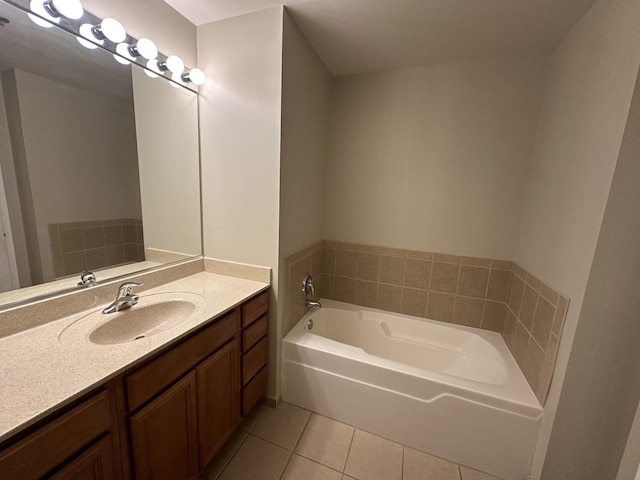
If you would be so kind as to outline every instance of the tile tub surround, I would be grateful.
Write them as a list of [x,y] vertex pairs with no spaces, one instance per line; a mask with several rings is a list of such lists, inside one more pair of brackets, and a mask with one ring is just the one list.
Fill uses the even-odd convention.
[[109,220],[48,224],[54,272],[57,278],[68,275],[76,274],[85,270],[98,269],[130,262],[144,261],[144,245],[142,221],[137,219],[111,219]]
[[308,309],[304,307],[300,286],[305,274],[312,273],[316,287],[315,299],[321,297],[393,312],[500,332],[539,401],[544,404],[548,393],[569,299],[510,261],[355,244],[325,240],[285,257],[285,301],[283,305],[283,335],[287,334]]

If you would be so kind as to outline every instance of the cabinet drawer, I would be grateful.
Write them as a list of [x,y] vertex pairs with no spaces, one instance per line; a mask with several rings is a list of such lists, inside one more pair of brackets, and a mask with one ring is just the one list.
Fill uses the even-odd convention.
[[266,366],[242,389],[242,417],[246,416],[266,391],[268,378],[268,371]]
[[185,373],[194,367],[213,352],[226,343],[237,334],[237,311],[235,310],[199,333],[183,342],[126,377],[127,398],[129,411],[134,410]]
[[242,384],[246,385],[251,379],[267,362],[267,349],[268,351],[267,337],[265,337],[260,341],[242,357]]
[[114,467],[113,447],[111,435],[107,435],[72,462],[56,474],[49,480],[94,480],[105,480],[115,478]]
[[267,334],[268,326],[268,315],[264,314],[259,320],[255,322],[247,328],[242,332],[242,352],[245,353],[259,341],[263,337]]
[[111,424],[108,392],[103,391],[29,436],[15,445],[0,453],[0,479],[37,479],[78,451],[87,444],[110,428]]
[[242,307],[242,328],[246,327],[268,312],[269,302],[269,291],[267,290],[246,303]]

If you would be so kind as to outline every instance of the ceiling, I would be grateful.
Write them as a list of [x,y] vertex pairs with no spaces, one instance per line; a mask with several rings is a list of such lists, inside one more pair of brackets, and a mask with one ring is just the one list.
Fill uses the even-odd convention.
[[287,7],[293,18],[333,75],[360,73],[486,57],[552,50],[596,0],[283,0],[164,0],[193,23],[199,25],[283,4]]

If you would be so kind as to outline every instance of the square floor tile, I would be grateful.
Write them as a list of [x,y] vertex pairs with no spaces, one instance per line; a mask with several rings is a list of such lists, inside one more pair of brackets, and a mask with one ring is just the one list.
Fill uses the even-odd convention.
[[475,470],[469,468],[464,466],[460,466],[462,480],[501,480],[500,478]]
[[354,428],[345,424],[336,421],[313,413],[296,448],[297,453],[336,470],[343,471],[344,469],[352,439],[354,434]]
[[282,477],[282,480],[341,480],[342,474],[325,466],[321,465],[306,458],[294,454],[291,459]]
[[264,405],[259,404],[254,406],[254,407],[245,418],[244,418],[239,427],[240,430],[250,433],[266,411],[271,410],[271,408]]
[[250,435],[245,441],[219,477],[220,480],[276,480],[280,479],[290,457],[291,453],[282,448],[257,438]]
[[207,480],[216,480],[238,450],[247,437],[247,433],[240,430],[236,430],[223,446],[204,470],[201,477]]
[[292,451],[295,447],[311,415],[311,412],[286,403],[281,403],[277,409],[267,408],[251,433],[256,436]]
[[424,479],[435,480],[460,480],[459,468],[457,464],[439,458],[413,449],[408,447],[404,447],[403,480],[420,480]]
[[402,474],[402,465],[403,449],[402,445],[396,443],[360,430],[356,429],[344,473],[360,480],[401,480]]

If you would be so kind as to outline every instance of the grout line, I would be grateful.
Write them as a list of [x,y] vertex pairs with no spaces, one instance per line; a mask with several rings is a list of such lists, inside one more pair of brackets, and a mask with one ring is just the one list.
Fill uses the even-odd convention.
[[[219,473],[216,475],[214,480],[216,480],[220,478],[235,456],[237,455],[241,448],[243,446],[250,434],[246,432],[242,432],[246,434],[239,444],[238,447],[229,458],[227,462],[225,463],[224,464]],[[228,439],[227,442],[229,441]]]
[[353,431],[351,440],[349,446],[344,466],[342,472],[344,476],[346,473],[346,466],[347,466],[351,451],[357,428],[352,426],[353,427]]
[[404,467],[405,449],[407,448],[403,443],[402,447],[402,451],[401,466],[401,477],[399,478],[403,479],[404,477]]

